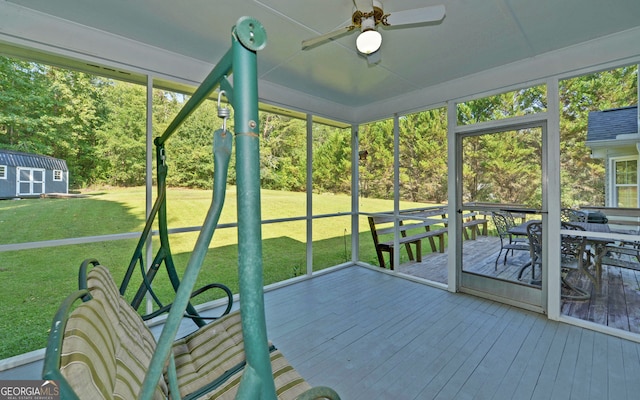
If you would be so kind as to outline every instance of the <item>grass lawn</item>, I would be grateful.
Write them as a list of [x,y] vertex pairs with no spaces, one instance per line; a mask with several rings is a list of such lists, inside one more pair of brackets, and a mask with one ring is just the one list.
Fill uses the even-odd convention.
[[[114,241],[5,252],[0,253],[0,280],[4,289],[0,292],[0,359],[45,347],[52,317],[63,299],[77,287],[77,269],[85,258],[95,258],[110,268],[117,282],[121,281],[137,242],[136,238]],[[18,243],[141,231],[144,224],[145,196],[144,188],[110,189],[86,192],[87,197],[68,199],[41,199],[0,201],[0,244]],[[306,220],[263,225],[264,280],[267,285],[306,273]],[[313,220],[313,269],[318,270],[351,260],[350,216],[339,216]],[[235,228],[216,230],[199,279],[199,286],[211,282],[221,282],[230,287],[235,294],[238,290],[237,267],[237,232]],[[211,192],[202,190],[170,189],[168,193],[168,211],[170,228],[197,226],[201,224],[211,201]],[[263,190],[261,196],[262,220],[302,216],[306,213],[306,194]],[[351,198],[346,195],[320,194],[313,197],[313,214],[325,214],[350,211]],[[181,274],[197,236],[197,232],[171,235],[171,248],[177,268]],[[361,260],[377,264],[366,218],[362,217],[360,222]],[[229,187],[225,207],[220,223],[236,222],[236,195],[234,187]],[[388,211],[393,208],[392,200],[360,199],[360,209],[364,212]],[[166,302],[173,298],[164,275],[158,275],[155,288]],[[401,208],[425,206],[417,203],[402,203]],[[198,302],[207,301],[219,296],[213,293]],[[140,282],[136,274],[133,283]]]

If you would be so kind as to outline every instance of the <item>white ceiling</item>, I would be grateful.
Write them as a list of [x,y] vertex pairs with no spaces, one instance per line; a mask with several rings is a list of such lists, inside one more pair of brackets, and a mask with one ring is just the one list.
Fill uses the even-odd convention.
[[54,53],[87,63],[138,74],[151,73],[156,79],[191,85],[198,83],[229,48],[231,27],[243,15],[253,16],[263,24],[267,33],[267,46],[258,55],[261,100],[272,105],[315,114],[348,123],[358,123],[441,104],[448,100],[578,71],[586,67],[606,66],[612,63],[637,62],[640,52],[640,0],[385,0],[384,9],[389,12],[445,3],[447,16],[440,24],[383,30],[382,62],[370,66],[355,50],[355,33],[305,51],[301,50],[301,41],[351,24],[352,0],[184,0],[0,0],[0,52],[20,55],[20,48],[40,52],[42,57]]

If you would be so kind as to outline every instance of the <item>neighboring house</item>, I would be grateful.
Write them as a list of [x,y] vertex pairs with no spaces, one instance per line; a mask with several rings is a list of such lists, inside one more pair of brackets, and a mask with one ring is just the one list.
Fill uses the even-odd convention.
[[605,160],[606,175],[605,190],[606,206],[632,208],[640,207],[639,188],[640,183],[638,173],[639,167],[640,142],[639,125],[640,118],[637,105],[628,107],[605,110],[589,113],[586,145],[591,149],[592,157]]
[[68,193],[68,168],[65,160],[57,159],[52,157],[0,149],[0,198],[36,197],[46,193]]

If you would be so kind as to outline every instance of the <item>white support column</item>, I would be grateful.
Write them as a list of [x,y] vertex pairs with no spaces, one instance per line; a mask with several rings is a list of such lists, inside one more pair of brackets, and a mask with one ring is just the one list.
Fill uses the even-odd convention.
[[[145,179],[146,195],[145,214],[148,219],[153,206],[153,149],[154,151],[153,141],[153,76],[147,75],[146,106],[146,142]],[[150,268],[153,261],[153,251],[152,238],[150,235],[145,243],[146,263],[146,270]],[[147,292],[146,309],[147,315],[153,311],[153,304],[150,296]]]
[[393,131],[394,139],[394,218],[394,226],[395,230],[394,237],[394,255],[392,262],[395,267],[400,266],[399,224],[399,193],[400,182],[399,181],[399,130],[399,118],[398,114],[394,114],[394,127]]
[[447,104],[447,113],[448,173],[448,214],[449,218],[448,229],[448,244],[447,248],[448,256],[448,290],[451,292],[458,292],[460,285],[460,278],[458,272],[458,266],[462,261],[458,259],[457,254],[462,254],[462,246],[459,237],[458,228],[456,223],[457,219],[456,206],[457,208],[457,200],[459,196],[458,175],[459,154],[457,149],[458,145],[458,136],[456,130],[457,123],[456,102],[450,100]]
[[352,125],[351,130],[351,176],[352,180],[351,189],[351,210],[352,214],[351,229],[351,261],[355,263],[355,262],[359,261],[359,211],[360,183],[359,144],[359,130],[358,125]]
[[[557,79],[550,79],[546,82],[547,90],[547,131],[543,138],[543,164],[542,168],[543,178],[543,194],[546,186],[546,200],[543,195],[543,211],[547,211],[547,222],[546,226],[548,235],[543,235],[543,247],[548,255],[545,260],[543,251],[543,267],[546,261],[547,271],[543,271],[547,277],[547,298],[543,300],[542,308],[546,308],[549,318],[553,320],[558,320],[560,316],[560,293],[561,287],[560,280],[560,217],[561,195],[560,152],[560,139],[559,92]],[[543,232],[545,228],[543,223]]]
[[311,114],[307,114],[306,123],[307,139],[306,144],[307,148],[306,173],[306,238],[306,271],[307,275],[311,275],[313,272],[313,205],[312,197],[313,193],[313,182],[312,178],[313,168],[313,119]]

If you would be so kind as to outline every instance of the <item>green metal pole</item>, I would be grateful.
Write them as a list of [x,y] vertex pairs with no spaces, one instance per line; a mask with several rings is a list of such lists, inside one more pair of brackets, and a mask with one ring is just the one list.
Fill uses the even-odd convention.
[[177,290],[175,300],[167,318],[143,382],[140,399],[151,399],[171,352],[173,343],[184,313],[189,304],[190,296],[196,281],[220,216],[224,202],[228,167],[231,153],[232,141],[230,133],[219,130],[214,133],[214,194],[212,202],[183,275],[181,283]]
[[232,49],[229,49],[216,65],[210,73],[192,95],[160,137],[155,138],[155,145],[163,145],[167,140],[187,117],[213,92],[225,75],[229,74],[232,68]]
[[276,395],[268,347],[264,304],[261,223],[260,182],[259,128],[256,51],[264,47],[266,43],[266,34],[258,21],[250,18],[241,18],[234,30],[234,38],[232,42],[234,74],[234,119],[236,135],[236,156],[239,274],[240,303],[244,343],[247,364],[236,399],[276,399]]
[[[224,80],[224,76],[215,76],[229,72],[232,64],[234,70],[234,92],[235,128],[241,130],[235,141],[241,146],[237,153],[239,264],[242,321],[247,367],[251,371],[245,381],[244,376],[239,389],[238,398],[257,399],[252,393],[260,393],[259,399],[276,399],[266,336],[266,325],[264,309],[261,250],[259,176],[257,75],[256,51],[264,47],[266,39],[263,26],[256,19],[241,17],[234,28],[232,36],[232,47],[196,92],[198,99],[188,102],[162,136],[156,139],[156,145],[160,146],[182,122],[180,118],[186,118],[214,87]],[[231,136],[226,132],[220,130],[215,132],[214,161],[214,197],[184,274],[143,382],[139,399],[150,399],[168,361],[174,339],[184,312],[188,306],[190,294],[194,286],[220,215],[224,201],[227,171],[231,149]],[[251,382],[260,382],[259,388]],[[232,53],[231,64],[229,58]]]

